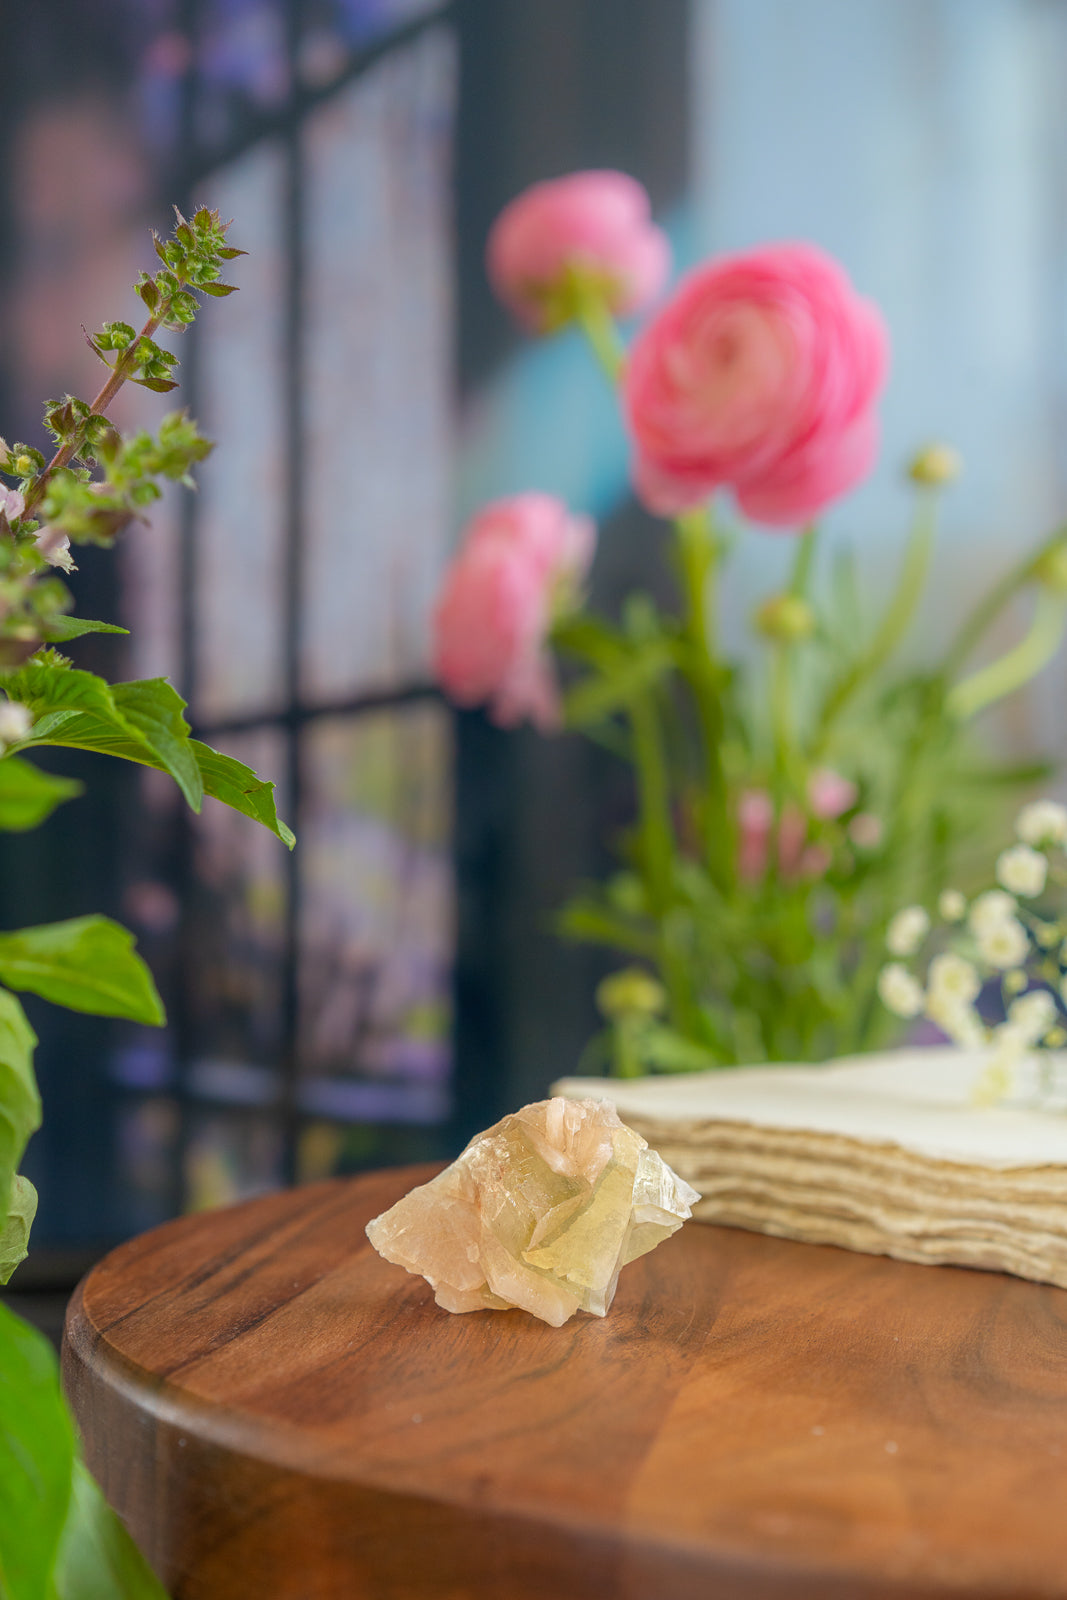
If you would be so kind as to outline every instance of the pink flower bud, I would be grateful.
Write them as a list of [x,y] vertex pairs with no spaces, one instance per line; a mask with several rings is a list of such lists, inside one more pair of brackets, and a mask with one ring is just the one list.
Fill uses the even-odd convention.
[[533,185],[504,208],[490,232],[487,251],[487,272],[496,294],[527,325],[542,333],[563,324],[575,310],[567,301],[569,279],[575,275],[602,294],[611,312],[622,317],[646,308],[662,290],[670,271],[670,249],[665,234],[651,221],[649,196],[637,180],[617,171],[586,171]]
[[716,488],[731,487],[742,510],[756,521],[774,526],[799,527],[863,478],[873,462],[878,437],[874,407],[889,365],[887,337],[878,309],[856,293],[842,269],[823,252],[807,244],[781,244],[716,259],[691,273],[634,344],[624,378],[624,404],[636,453],[634,475],[638,493],[652,511],[670,515],[705,501]]
[[543,731],[558,725],[558,693],[545,642],[555,614],[574,604],[593,555],[596,531],[590,518],[572,515],[563,503],[547,494],[529,493],[498,501],[485,508],[470,524],[458,554],[447,573],[433,616],[435,673],[444,690],[460,705],[488,704],[493,721],[510,727],[528,718]]
[[858,790],[856,784],[830,769],[819,769],[810,776],[808,787],[808,796],[813,815],[823,820],[834,820],[848,810],[857,802]]

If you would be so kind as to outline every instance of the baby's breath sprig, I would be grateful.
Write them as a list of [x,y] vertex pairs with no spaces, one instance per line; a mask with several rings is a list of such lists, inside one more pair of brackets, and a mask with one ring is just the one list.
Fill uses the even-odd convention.
[[[1056,912],[1046,904],[1049,889],[1067,887],[1067,807],[1046,798],[1024,807],[1016,819],[1016,842],[998,854],[995,870],[996,884],[969,902],[959,890],[944,888],[937,902],[938,928],[923,906],[908,906],[896,914],[887,929],[887,950],[895,959],[882,968],[877,987],[884,1006],[902,1018],[928,1017],[958,1047],[984,1047],[990,1052],[986,1070],[976,1086],[975,1098],[985,1104],[1001,1099],[1011,1088],[1019,1065],[1033,1049],[1051,1050],[1067,1045],[1067,911]],[[1004,1020],[986,1021],[979,1010],[980,1001],[998,988]],[[1042,1058],[1042,1082],[1047,1091],[1050,1081],[1048,1054]],[[922,978],[907,963],[913,958],[926,964]],[[1041,898],[1041,913],[1033,905]]]

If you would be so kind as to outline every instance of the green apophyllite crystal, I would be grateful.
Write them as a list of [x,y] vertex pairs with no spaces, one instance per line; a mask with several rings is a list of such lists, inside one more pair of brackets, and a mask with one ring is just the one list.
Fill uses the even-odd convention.
[[518,1307],[557,1327],[580,1309],[603,1317],[612,1302],[620,1269],[674,1232],[688,1216],[698,1193],[674,1174],[644,1140],[621,1122],[610,1103],[595,1100],[569,1101],[559,1097],[522,1108],[474,1139],[454,1163],[430,1183],[417,1188],[366,1227],[369,1239],[384,1258],[428,1279],[439,1305],[453,1312]]

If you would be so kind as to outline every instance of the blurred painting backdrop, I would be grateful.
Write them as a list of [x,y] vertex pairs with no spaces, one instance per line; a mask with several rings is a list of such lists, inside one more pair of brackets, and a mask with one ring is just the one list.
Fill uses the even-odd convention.
[[[138,625],[128,645],[82,640],[77,661],[129,677],[167,673],[190,700],[196,733],[280,780],[282,811],[300,836],[296,853],[212,804],[190,820],[157,775],[58,758],[94,786],[39,833],[0,848],[2,925],[105,909],[134,927],[158,975],[172,1020],[159,1034],[35,1009],[47,1117],[27,1168],[43,1194],[38,1246],[91,1249],[185,1208],[223,1202],[281,1182],[440,1153],[573,1066],[590,1031],[599,957],[555,943],[551,915],[575,881],[599,870],[629,804],[622,771],[576,742],[507,735],[443,706],[427,681],[427,614],[443,561],[464,518],[484,497],[535,487],[555,491],[602,521],[593,593],[604,607],[655,570],[655,529],[633,504],[612,399],[575,338],[525,345],[490,298],[481,265],[485,234],[499,207],[526,183],[580,166],[622,166],[648,185],[683,266],[714,250],[802,236],[829,248],[886,311],[896,351],[879,472],[829,520],[830,542],[853,541],[873,596],[897,560],[907,520],[900,465],[928,437],[950,439],[967,460],[915,648],[921,654],[989,578],[1065,514],[1067,484],[1067,11],[1056,0],[146,0],[14,0],[7,14],[21,53],[4,101],[0,380],[6,431],[34,440],[43,396],[96,386],[79,325],[128,314],[128,289],[172,200],[215,204],[234,217],[242,294],[205,312],[202,335],[180,345],[185,401],[222,445],[189,495],[125,538],[118,560],[90,551],[75,582],[81,610]],[[1059,663],[990,730],[1003,748],[1063,752]],[[738,553],[727,591],[734,631],[784,570],[788,541],[761,535]],[[1001,647],[1024,619],[1006,618]]]

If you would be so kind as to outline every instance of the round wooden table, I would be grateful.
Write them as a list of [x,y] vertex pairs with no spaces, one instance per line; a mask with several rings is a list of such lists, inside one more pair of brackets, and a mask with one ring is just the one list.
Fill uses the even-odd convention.
[[364,1239],[365,1222],[434,1170],[426,1167],[316,1185],[172,1223],[117,1249],[85,1279],[69,1310],[64,1367],[90,1465],[177,1600],[687,1600],[872,1600],[876,1597],[1067,1597],[1067,1292],[981,1272],[918,1266],[694,1224],[627,1269],[606,1320],[580,1315],[557,1331],[517,1311],[454,1316],[438,1310],[425,1283],[380,1260]]

